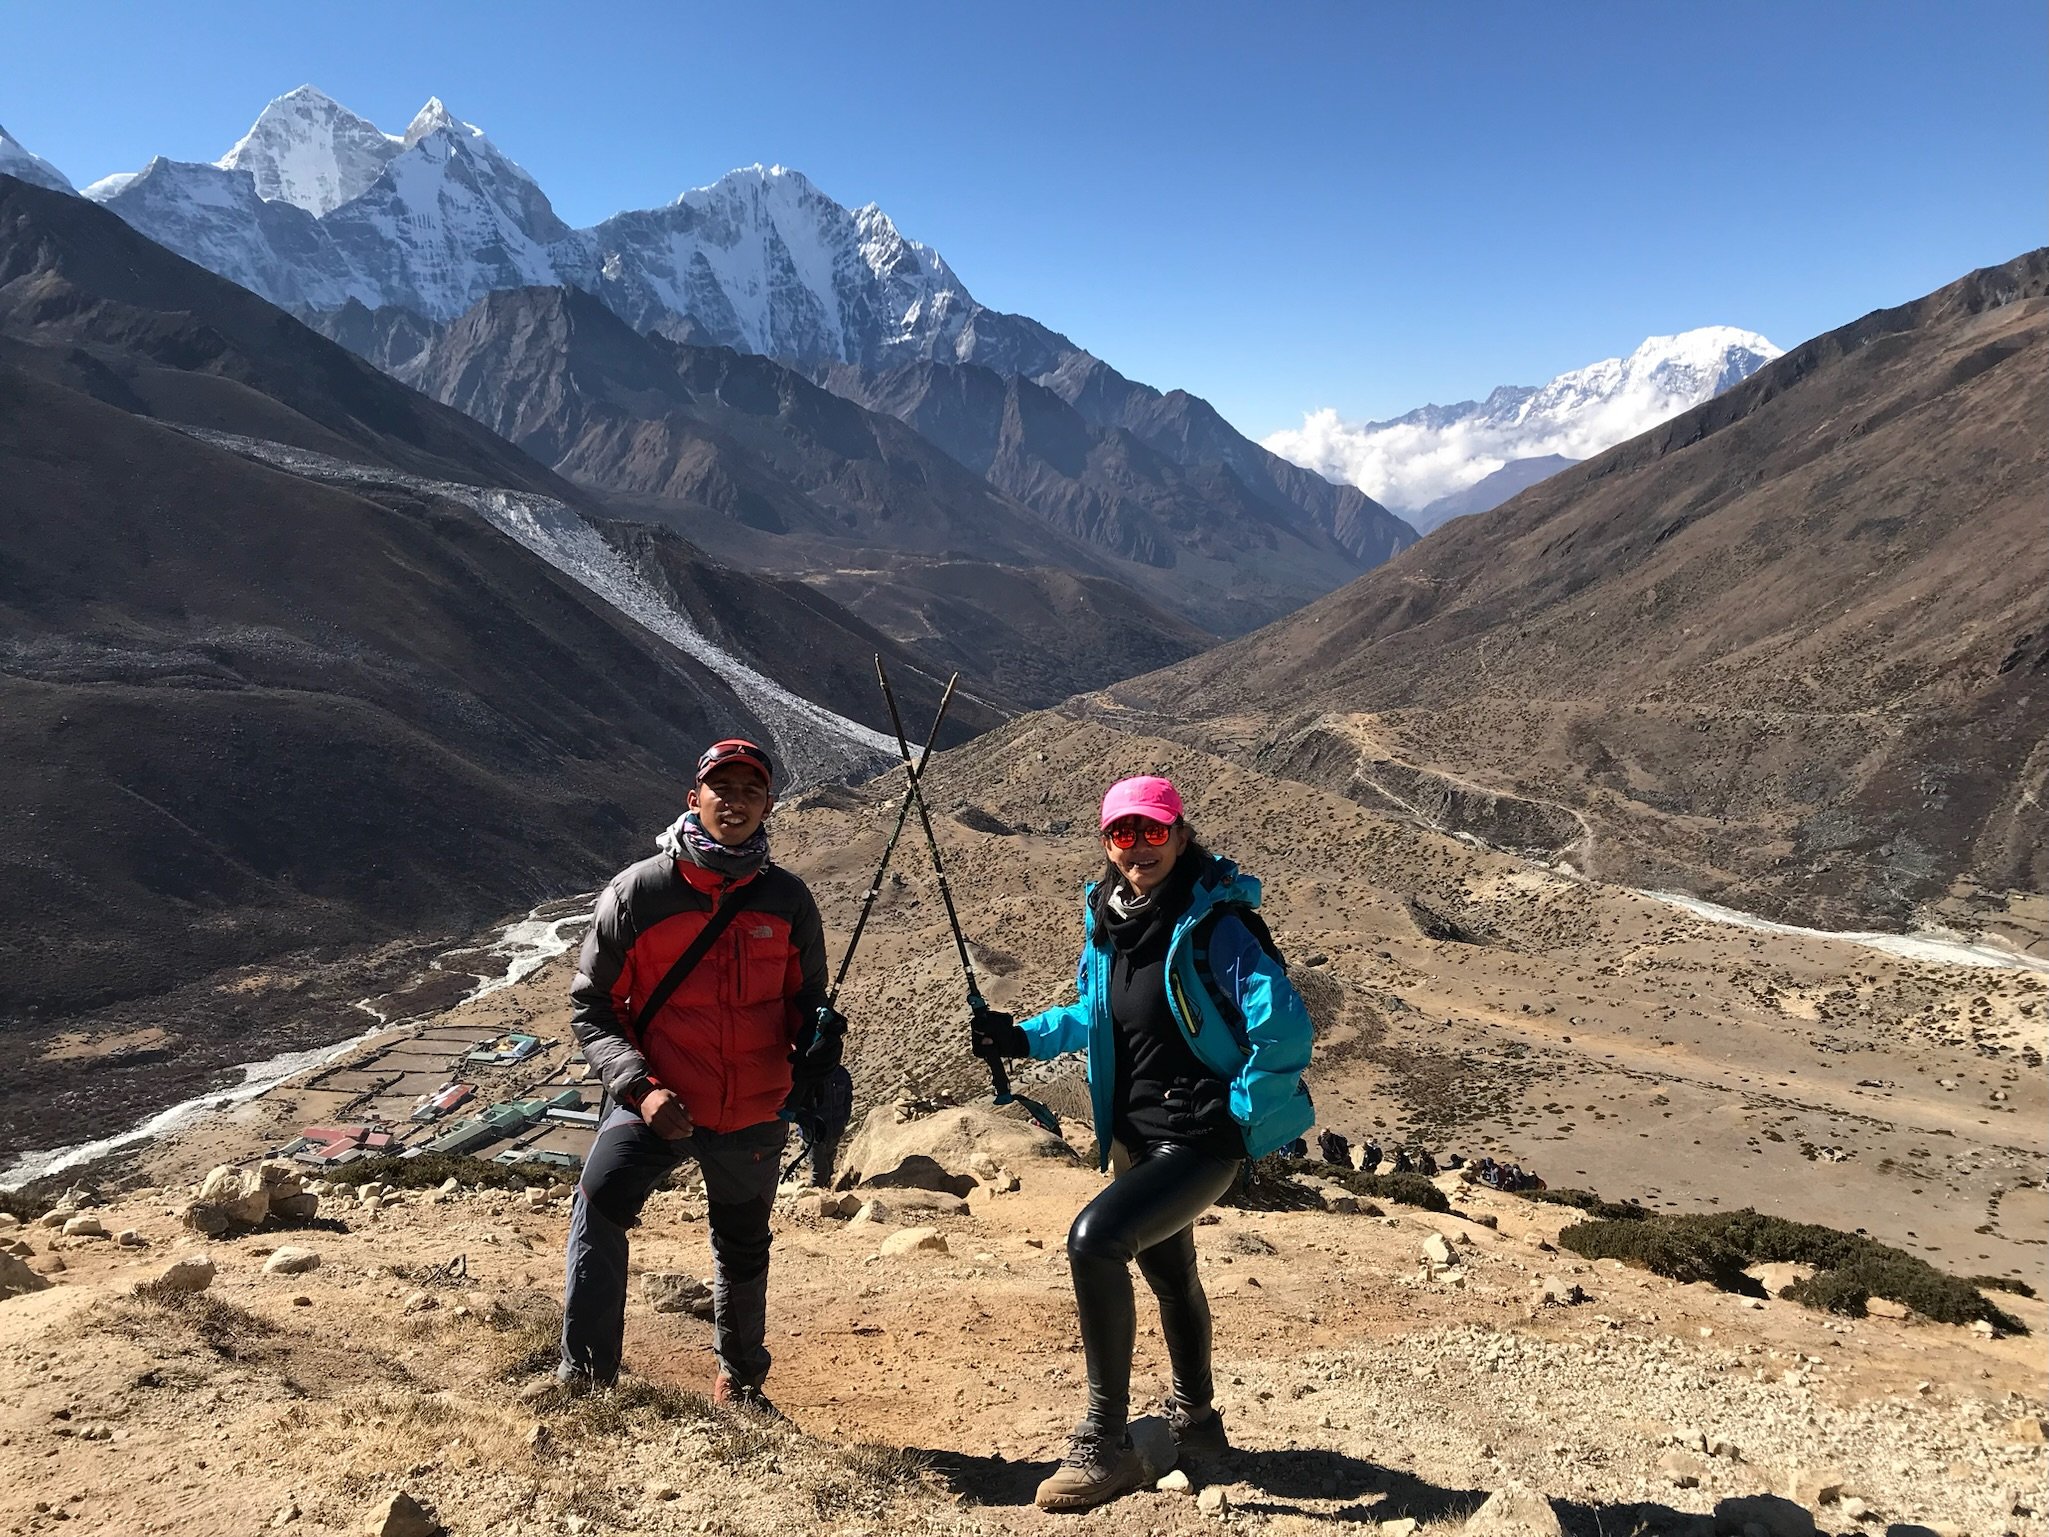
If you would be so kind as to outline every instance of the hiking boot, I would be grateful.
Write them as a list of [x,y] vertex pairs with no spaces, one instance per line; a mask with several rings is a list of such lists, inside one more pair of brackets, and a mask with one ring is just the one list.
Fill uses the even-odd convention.
[[740,1410],[780,1422],[789,1423],[788,1417],[767,1397],[761,1385],[738,1381],[723,1371],[716,1376],[711,1402],[720,1407]]
[[1119,1431],[1114,1438],[1086,1420],[1071,1435],[1067,1452],[1057,1470],[1038,1485],[1034,1503],[1042,1510],[1072,1512],[1087,1510],[1144,1485],[1149,1475],[1127,1432]]
[[1212,1406],[1196,1414],[1175,1399],[1168,1399],[1161,1408],[1177,1450],[1183,1455],[1210,1456],[1219,1455],[1230,1450],[1220,1413]]

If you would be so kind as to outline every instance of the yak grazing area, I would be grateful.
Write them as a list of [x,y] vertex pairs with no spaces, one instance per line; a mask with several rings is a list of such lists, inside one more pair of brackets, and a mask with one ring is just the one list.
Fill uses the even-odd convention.
[[1682,887],[1741,907],[1855,928],[1929,911],[2041,941],[2049,876],[2049,554],[2042,499],[2049,435],[2049,251],[2036,251],[1805,343],[1719,398],[1530,489],[1489,514],[1459,521],[1326,599],[1263,631],[1112,691],[1116,707],[1157,712],[1195,740],[1251,752],[1268,768],[1631,884]]

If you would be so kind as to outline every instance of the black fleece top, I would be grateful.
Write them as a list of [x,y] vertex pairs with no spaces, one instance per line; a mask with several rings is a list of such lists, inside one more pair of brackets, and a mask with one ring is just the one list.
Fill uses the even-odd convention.
[[1143,910],[1120,918],[1107,901],[1113,883],[1107,877],[1097,890],[1094,918],[1096,935],[1108,952],[1108,996],[1115,1052],[1114,1136],[1132,1150],[1154,1143],[1175,1142],[1225,1160],[1245,1157],[1243,1137],[1228,1108],[1229,1087],[1193,1053],[1171,1011],[1166,984],[1167,954],[1175,925],[1186,912],[1204,860],[1194,858],[1181,860]]

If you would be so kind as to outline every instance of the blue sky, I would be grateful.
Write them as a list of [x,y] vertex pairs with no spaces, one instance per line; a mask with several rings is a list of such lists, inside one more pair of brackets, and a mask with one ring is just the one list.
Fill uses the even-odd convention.
[[0,123],[81,184],[150,157],[217,158],[272,96],[309,81],[394,132],[434,93],[532,171],[572,224],[659,201],[755,160],[799,167],[843,203],[879,202],[907,234],[938,247],[983,302],[1035,315],[1141,380],[1200,392],[1256,437],[1326,405],[1359,419],[1545,378],[1662,333],[1717,322],[1756,328],[1784,346],[2049,240],[2049,21],[2039,0],[1720,3],[1078,4],[724,5],[615,3],[114,4],[69,0],[9,6],[0,65]]

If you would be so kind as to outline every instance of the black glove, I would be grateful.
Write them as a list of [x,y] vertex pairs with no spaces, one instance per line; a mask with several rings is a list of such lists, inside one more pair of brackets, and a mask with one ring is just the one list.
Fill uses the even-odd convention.
[[800,1030],[789,1057],[794,1081],[800,1085],[820,1084],[842,1061],[844,1040],[847,1030],[847,1019],[828,1004],[819,1006]]
[[1011,1014],[983,1007],[973,1011],[970,1022],[970,1051],[977,1058],[992,1059],[1008,1057],[1023,1058],[1031,1055],[1028,1039]]

